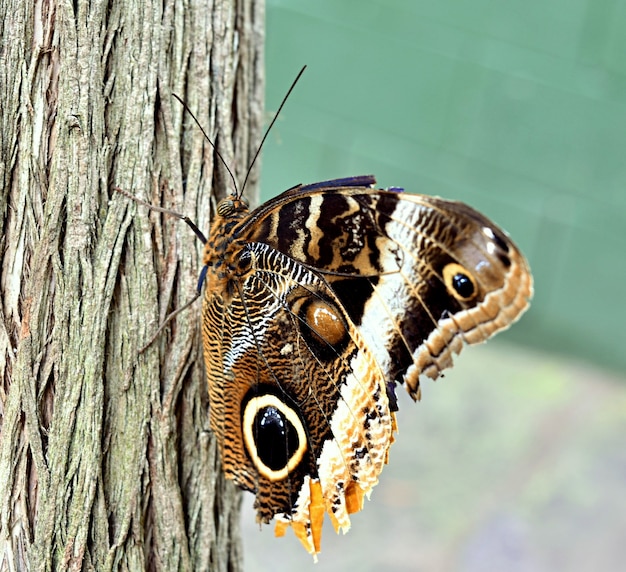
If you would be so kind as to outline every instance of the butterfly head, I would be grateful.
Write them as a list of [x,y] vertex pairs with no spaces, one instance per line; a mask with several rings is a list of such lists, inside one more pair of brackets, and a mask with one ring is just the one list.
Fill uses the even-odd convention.
[[244,197],[240,197],[236,195],[232,195],[222,200],[218,203],[217,209],[217,213],[221,218],[228,219],[239,218],[249,211],[249,203]]

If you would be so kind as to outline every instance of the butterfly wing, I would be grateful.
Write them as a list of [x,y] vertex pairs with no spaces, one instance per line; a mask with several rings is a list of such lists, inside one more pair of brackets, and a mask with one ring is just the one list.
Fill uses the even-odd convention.
[[243,245],[236,274],[230,281],[231,289],[207,289],[203,304],[205,353],[211,405],[211,424],[218,437],[225,474],[243,487],[256,493],[255,505],[259,521],[268,522],[276,516],[279,533],[290,525],[310,553],[319,552],[322,521],[327,511],[336,529],[349,529],[349,514],[361,508],[363,498],[375,484],[386,460],[394,423],[389,409],[383,374],[326,282],[319,275],[265,244],[256,242]]
[[434,378],[452,364],[452,355],[460,352],[464,343],[479,343],[515,322],[525,310],[532,295],[532,279],[526,260],[507,235],[483,215],[462,203],[421,195],[350,186],[354,182],[373,182],[373,178],[361,177],[291,189],[251,214],[247,240],[262,242],[320,273],[327,281],[372,351],[387,380],[402,382],[414,399],[419,398],[419,378],[421,374]]
[[208,269],[203,309],[205,357],[211,403],[211,423],[219,441],[225,473],[241,486],[255,492],[258,518],[266,523],[276,516],[279,533],[289,524],[310,552],[318,553],[322,520],[326,511],[336,528],[349,528],[349,513],[360,509],[363,496],[371,491],[386,460],[393,433],[395,401],[394,382],[404,383],[412,397],[418,399],[420,374],[436,378],[466,343],[478,343],[514,322],[525,309],[532,292],[532,281],[525,259],[507,236],[490,221],[466,205],[425,196],[370,188],[374,178],[358,177],[291,189],[252,212],[219,221],[213,226],[205,252]]

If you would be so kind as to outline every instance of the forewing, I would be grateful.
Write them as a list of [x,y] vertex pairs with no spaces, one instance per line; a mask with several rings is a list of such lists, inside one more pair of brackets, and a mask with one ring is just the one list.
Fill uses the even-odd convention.
[[524,257],[505,233],[483,215],[461,203],[421,195],[359,187],[336,186],[331,182],[290,190],[265,205],[250,217],[251,224],[242,229],[248,240],[266,244],[319,273],[331,286],[335,295],[375,357],[387,380],[404,382],[414,399],[419,397],[419,375],[436,378],[443,369],[452,365],[452,354],[460,352],[464,343],[479,343],[513,323],[525,310],[532,295],[532,278]]

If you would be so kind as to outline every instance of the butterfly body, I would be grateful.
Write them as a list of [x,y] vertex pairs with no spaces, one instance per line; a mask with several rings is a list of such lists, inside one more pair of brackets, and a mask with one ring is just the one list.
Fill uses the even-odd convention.
[[395,383],[403,384],[414,399],[420,398],[419,375],[436,378],[466,343],[479,343],[510,324],[525,310],[532,292],[532,280],[525,260],[507,236],[482,215],[462,204],[420,195],[373,188],[374,178],[365,176],[294,187],[250,213],[243,202],[235,198],[221,202],[203,253],[206,273],[203,307],[203,340],[211,409],[211,425],[217,436],[226,476],[257,495],[255,505],[260,522],[277,519],[277,533],[290,524],[309,552],[319,552],[322,521],[326,512],[336,529],[349,529],[349,514],[361,508],[363,497],[369,494],[387,460],[395,426]]

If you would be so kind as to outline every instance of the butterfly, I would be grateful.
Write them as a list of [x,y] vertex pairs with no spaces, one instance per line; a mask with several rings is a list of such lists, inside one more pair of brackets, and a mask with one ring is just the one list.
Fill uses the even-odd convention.
[[361,509],[387,461],[396,428],[397,386],[402,384],[414,400],[420,399],[420,377],[437,378],[465,344],[479,343],[515,322],[526,309],[532,296],[532,277],[525,258],[507,235],[483,215],[463,203],[391,189],[377,189],[372,175],[295,186],[252,211],[238,193],[219,202],[203,252],[202,336],[210,405],[210,425],[217,438],[225,476],[256,495],[255,506],[259,522],[276,521],[276,533],[281,536],[290,526],[307,550],[314,555],[320,551],[322,522],[327,514],[336,531],[349,529],[351,514]]

